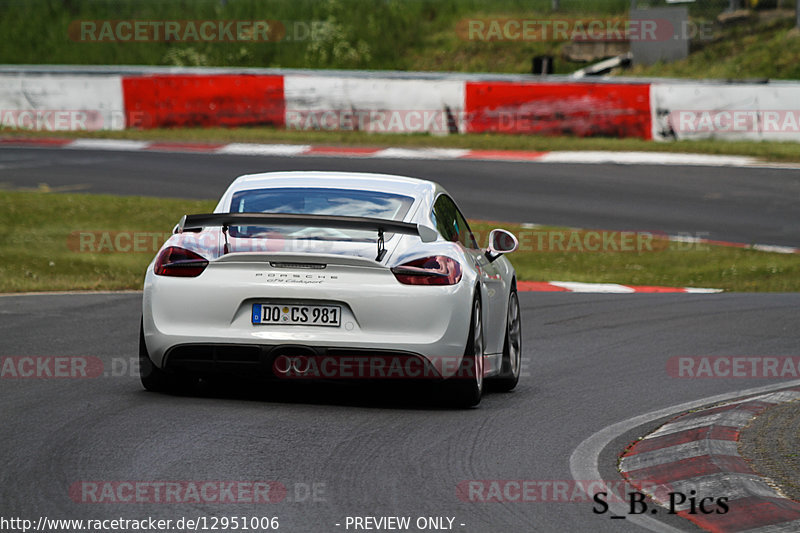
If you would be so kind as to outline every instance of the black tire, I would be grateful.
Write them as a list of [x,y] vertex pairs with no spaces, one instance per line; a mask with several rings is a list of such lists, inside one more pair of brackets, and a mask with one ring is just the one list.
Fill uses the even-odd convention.
[[484,381],[483,375],[484,363],[483,354],[484,350],[481,303],[480,296],[476,288],[476,294],[473,300],[469,334],[467,341],[464,355],[457,375],[448,379],[450,387],[450,399],[454,405],[465,408],[475,406],[480,403],[483,391]]
[[139,365],[140,379],[143,386],[146,390],[154,392],[175,392],[179,391],[181,383],[179,379],[175,376],[166,372],[155,366],[150,358],[146,345],[143,332],[143,321],[140,325],[139,348]]
[[507,323],[502,358],[500,375],[490,380],[492,389],[501,392],[507,392],[513,390],[518,383],[520,375],[522,362],[522,334],[521,317],[516,287],[514,284],[510,293],[507,314]]

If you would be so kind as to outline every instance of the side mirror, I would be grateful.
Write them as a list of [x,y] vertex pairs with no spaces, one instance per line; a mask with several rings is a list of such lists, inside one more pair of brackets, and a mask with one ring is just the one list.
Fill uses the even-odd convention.
[[497,259],[500,255],[513,252],[518,249],[518,240],[511,232],[501,229],[493,229],[489,235],[489,242],[486,254],[487,259],[491,262]]

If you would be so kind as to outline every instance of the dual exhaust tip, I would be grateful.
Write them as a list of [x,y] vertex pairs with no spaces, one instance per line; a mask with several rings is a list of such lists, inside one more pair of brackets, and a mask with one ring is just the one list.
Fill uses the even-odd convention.
[[310,358],[302,355],[296,356],[279,355],[274,361],[273,368],[277,374],[283,375],[287,375],[291,373],[295,375],[303,375],[307,373],[311,367]]
[[278,354],[274,357],[272,367],[275,374],[280,376],[293,375],[295,376],[307,374],[312,367],[311,358],[317,355],[313,350],[302,347],[287,347],[287,348],[277,350]]

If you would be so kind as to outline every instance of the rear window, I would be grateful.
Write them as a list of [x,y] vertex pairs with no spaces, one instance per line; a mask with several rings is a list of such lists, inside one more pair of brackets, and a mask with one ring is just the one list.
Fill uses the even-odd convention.
[[[298,214],[367,217],[394,220],[403,220],[414,201],[412,197],[402,195],[380,192],[329,188],[277,188],[245,190],[234,193],[231,203],[230,212]],[[375,241],[375,233],[370,231],[346,230],[327,228],[302,228],[286,226],[254,227],[230,227],[231,235],[237,237],[249,237],[280,236],[286,238],[325,240],[346,240]]]

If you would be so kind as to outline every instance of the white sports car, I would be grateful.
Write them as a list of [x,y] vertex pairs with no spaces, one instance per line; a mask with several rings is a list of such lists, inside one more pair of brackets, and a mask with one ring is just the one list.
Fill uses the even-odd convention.
[[521,363],[521,324],[514,269],[503,255],[517,249],[517,238],[502,228],[490,232],[487,249],[480,248],[463,215],[447,192],[435,182],[391,175],[330,172],[274,172],[240,176],[225,192],[212,214],[185,215],[149,266],[145,277],[140,342],[140,379],[147,390],[168,391],[195,378],[227,373],[276,379],[357,379],[432,378],[440,381],[454,403],[466,406],[476,405],[482,397],[485,377],[501,390],[512,390],[518,382]]

